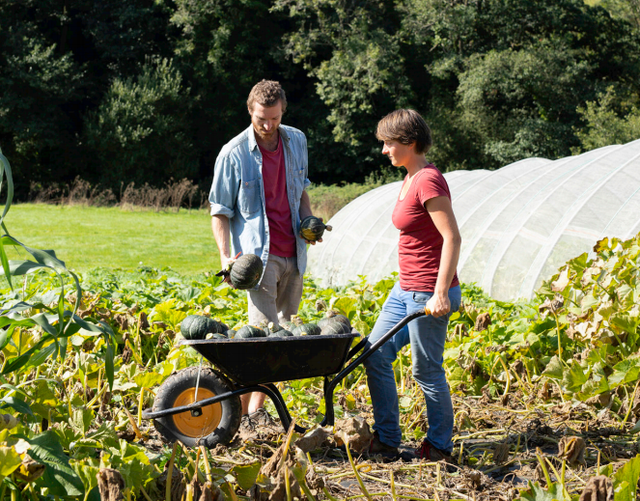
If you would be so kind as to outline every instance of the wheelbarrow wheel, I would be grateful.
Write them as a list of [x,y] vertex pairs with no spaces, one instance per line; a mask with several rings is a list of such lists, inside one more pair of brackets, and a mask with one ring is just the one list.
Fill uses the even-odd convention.
[[[202,407],[200,415],[188,411],[159,418],[153,420],[155,427],[165,439],[171,442],[178,440],[187,446],[192,447],[203,445],[211,449],[218,444],[229,444],[239,428],[241,415],[241,404],[239,396],[234,396],[213,404]],[[228,392],[232,390],[232,384],[220,375],[208,368],[191,367],[178,372],[172,375],[161,385],[156,394],[153,406],[154,412],[186,405],[198,401]],[[197,375],[200,370],[199,384]]]

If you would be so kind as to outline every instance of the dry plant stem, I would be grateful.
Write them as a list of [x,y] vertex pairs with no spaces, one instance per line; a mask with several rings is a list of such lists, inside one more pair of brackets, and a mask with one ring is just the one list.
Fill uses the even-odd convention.
[[[410,489],[415,489],[415,486],[409,485],[410,484],[396,483],[394,479],[388,480],[379,478],[372,475],[361,473],[361,476],[370,480],[376,481],[377,482],[391,485],[393,491],[395,490],[395,486]],[[389,472],[393,474],[393,471]],[[349,475],[344,475],[347,476]]]
[[[281,467],[284,469],[285,489],[286,491],[287,501],[292,501],[291,487],[290,485],[289,470],[286,464],[286,463]],[[284,453],[283,456],[284,458]]]
[[294,418],[291,423],[285,439],[285,445],[282,457],[281,456],[280,462],[277,469],[281,469],[286,463],[286,458],[288,454],[290,447],[296,423],[296,419]]
[[137,424],[136,424],[135,420],[133,416],[127,408],[125,406],[124,410],[128,418],[137,439],[141,439],[142,435]]
[[108,388],[108,384],[103,384],[99,391],[96,394],[92,399],[91,401],[87,403],[87,407],[92,408],[96,403],[104,394]]
[[176,441],[173,445],[172,452],[169,462],[167,472],[167,479],[165,493],[165,497],[166,501],[171,501],[171,490],[172,476],[175,458],[176,453],[178,445]]
[[391,473],[390,474],[391,492],[393,501],[397,501],[395,484],[394,474],[393,470],[389,472]]
[[640,384],[640,380],[639,379],[635,386],[634,391],[631,397],[628,401],[628,409],[626,413],[620,428],[623,429],[630,416],[638,389]]
[[552,309],[551,311],[554,317],[556,323],[556,327],[558,338],[558,356],[561,362],[563,361],[562,354],[563,354],[561,336],[560,328],[558,318],[556,312]]
[[142,411],[144,403],[144,394],[145,388],[141,387],[139,398],[138,411],[138,419],[137,423],[138,427],[141,426],[142,422]]
[[502,365],[504,369],[506,377],[506,384],[503,396],[506,396],[509,392],[511,383],[510,372],[505,362],[502,358],[502,356],[498,356],[496,360],[496,361],[492,367],[492,374],[498,362],[500,362]]
[[140,367],[145,365],[139,355],[137,350],[141,350],[141,348],[134,348],[132,345],[131,341],[127,338],[126,343],[130,350],[132,354],[132,356],[138,365],[139,363]]
[[[199,461],[203,448],[202,446],[197,449],[196,454],[195,461],[194,459],[193,463],[195,474],[200,482],[204,483],[206,479],[202,473],[199,469]],[[190,457],[189,456],[189,461],[191,461]]]
[[335,498],[331,495],[326,487],[323,487],[323,491],[325,495],[329,501],[338,501],[337,498]]
[[147,501],[153,501],[142,485],[139,486],[140,490]]
[[354,462],[350,449],[348,441],[346,436],[343,436],[343,442],[345,443],[345,447],[350,464],[355,475],[360,488],[364,495],[367,499],[372,500],[362,480]]
[[504,428],[500,428],[498,429],[493,429],[480,431],[476,432],[466,435],[462,438],[466,440],[467,439],[479,437],[483,437],[489,435],[493,435],[507,432],[508,430]]

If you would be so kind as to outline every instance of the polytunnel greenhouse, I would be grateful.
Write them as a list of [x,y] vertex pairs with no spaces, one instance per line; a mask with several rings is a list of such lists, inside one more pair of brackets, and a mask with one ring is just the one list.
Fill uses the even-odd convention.
[[[465,283],[476,283],[495,299],[508,300],[530,298],[543,281],[549,278],[569,259],[586,252],[591,252],[596,241],[604,237],[630,238],[640,232],[640,139],[627,144],[604,147],[580,155],[554,160],[532,158],[519,161],[496,170],[453,171],[445,174],[452,196],[453,207],[463,240],[458,268],[459,279]],[[348,204],[330,220],[333,231],[324,235],[323,243],[310,248],[308,272],[324,286],[343,285],[363,274],[372,283],[398,270],[397,254],[398,232],[392,224],[391,216],[402,182],[395,182],[370,191]]]

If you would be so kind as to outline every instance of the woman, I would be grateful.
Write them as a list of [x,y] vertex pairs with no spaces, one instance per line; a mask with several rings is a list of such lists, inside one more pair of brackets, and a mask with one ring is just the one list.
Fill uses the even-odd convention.
[[384,117],[378,124],[376,137],[384,143],[382,151],[395,167],[404,167],[407,173],[392,216],[393,223],[400,230],[399,249],[399,282],[394,286],[368,339],[372,344],[406,316],[426,307],[432,314],[412,321],[377,350],[364,362],[374,411],[374,434],[369,453],[397,456],[401,438],[397,391],[392,364],[401,348],[410,342],[413,356],[413,375],[425,395],[429,428],[422,446],[415,451],[416,457],[434,461],[450,459],[452,448],[453,412],[450,392],[443,366],[443,353],[450,313],[458,309],[461,301],[461,292],[456,272],[461,239],[452,208],[450,192],[445,179],[435,166],[427,161],[426,154],[432,145],[430,129],[420,115],[413,110],[399,109]]

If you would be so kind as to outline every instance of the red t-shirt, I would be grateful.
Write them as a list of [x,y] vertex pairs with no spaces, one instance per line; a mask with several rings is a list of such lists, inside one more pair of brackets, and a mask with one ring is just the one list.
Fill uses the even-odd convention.
[[[400,232],[398,251],[399,257],[400,279],[400,285],[403,290],[408,291],[433,292],[435,288],[440,262],[443,240],[432,219],[425,207],[425,202],[435,197],[446,196],[451,200],[449,188],[444,177],[434,165],[430,164],[415,175],[403,200],[398,199],[392,215],[392,221],[394,225]],[[450,287],[458,286],[459,282],[455,274]]]
[[296,253],[296,240],[293,232],[290,208],[287,193],[285,162],[282,141],[280,138],[276,151],[272,152],[260,147],[263,159],[262,172],[265,195],[265,200],[270,236],[270,253],[282,257],[294,257]]

